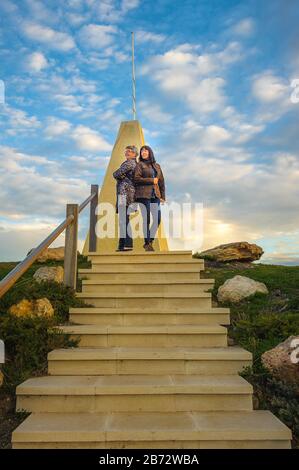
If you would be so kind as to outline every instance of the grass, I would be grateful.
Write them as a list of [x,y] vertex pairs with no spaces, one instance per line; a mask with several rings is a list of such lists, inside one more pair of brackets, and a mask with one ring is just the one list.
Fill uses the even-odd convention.
[[217,302],[217,292],[219,287],[228,279],[238,275],[245,276],[257,281],[265,283],[269,291],[269,295],[257,294],[247,298],[236,304],[224,303],[220,306],[230,307],[231,319],[231,324],[229,328],[229,336],[239,345],[253,354],[253,366],[241,373],[254,387],[255,402],[260,409],[269,409],[292,430],[294,439],[293,446],[299,449],[299,397],[297,388],[278,379],[263,367],[260,356],[266,351],[276,346],[292,335],[299,335],[299,266],[290,266],[267,265],[260,263],[254,263],[247,267],[239,263],[233,264],[216,263],[205,260],[205,270],[202,274],[202,278],[215,278],[215,284],[212,291],[213,301]]

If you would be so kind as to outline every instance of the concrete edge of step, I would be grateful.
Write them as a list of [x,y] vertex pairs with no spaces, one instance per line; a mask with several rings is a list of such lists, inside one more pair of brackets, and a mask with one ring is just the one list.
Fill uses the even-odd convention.
[[122,311],[127,309],[123,307],[69,307],[69,313],[72,314],[119,314],[124,315],[135,314],[157,314],[184,315],[192,315],[221,314],[230,314],[230,309],[222,307],[215,307],[199,309],[196,311],[182,311],[178,310],[174,311],[165,311],[159,312],[155,309],[154,311],[150,310],[136,308],[135,311],[132,307],[127,311]]
[[[33,378],[27,380],[17,386],[16,391],[17,397],[28,396],[88,396],[133,394],[142,395],[176,394],[201,395],[252,395],[253,391],[252,385],[238,375],[234,376],[226,375],[217,377],[216,383],[215,378],[210,376],[204,377],[204,383],[191,383],[188,376],[184,384],[184,376],[176,382],[176,376],[169,376],[169,383],[161,383],[162,376],[158,376],[159,380],[155,383],[156,377],[154,376],[151,384],[147,379],[145,383],[140,383],[140,376],[138,376],[139,383],[127,384],[127,376],[121,374],[118,378],[119,382],[114,380],[113,384],[105,383],[101,383],[101,376],[83,376],[87,383],[82,383],[82,376],[58,376],[59,381],[56,376],[48,376]],[[201,379],[203,379],[202,376],[194,376]],[[78,383],[76,385],[76,379],[78,379]]]
[[[254,442],[263,441],[290,441],[292,437],[291,430],[269,411],[259,410],[232,412],[228,411],[214,412],[196,412],[156,413],[156,419],[152,418],[150,423],[140,426],[140,422],[146,423],[147,412],[135,413],[112,413],[99,413],[95,414],[85,413],[32,413],[12,434],[12,443],[32,443],[79,442],[107,442],[122,441],[126,442],[135,440],[147,442],[173,440],[186,441],[190,440],[207,441],[251,441],[254,449]],[[163,424],[168,417],[169,424],[166,430]],[[177,429],[178,421],[185,424]],[[45,429],[45,423],[50,423],[49,430]],[[222,422],[222,426],[218,426],[218,421]],[[128,426],[130,420],[132,424]]]
[[132,281],[112,280],[82,280],[82,285],[98,285],[96,286],[105,285],[129,285],[136,286],[134,285],[143,286],[153,285],[157,286],[178,285],[178,286],[185,285],[192,285],[209,284],[214,285],[215,281],[214,279],[204,278],[206,279],[185,280],[179,281],[181,280],[158,280],[156,281],[152,279],[150,283],[139,280],[140,281]]
[[181,298],[185,299],[198,298],[211,298],[212,295],[211,292],[187,293],[182,293],[178,294],[165,292],[161,293],[135,293],[137,292],[131,293],[100,293],[91,291],[93,292],[75,292],[75,296],[81,298],[123,298],[130,299],[134,298],[138,299],[145,298],[173,298],[177,299]]
[[160,348],[133,348],[123,347],[119,348],[115,347],[95,348],[78,348],[56,349],[48,353],[48,360],[68,360],[72,361],[83,360],[124,360],[128,359],[137,361],[146,359],[155,360],[203,360],[208,361],[212,360],[223,361],[239,361],[252,362],[252,353],[238,346],[226,346],[228,347],[200,348]]

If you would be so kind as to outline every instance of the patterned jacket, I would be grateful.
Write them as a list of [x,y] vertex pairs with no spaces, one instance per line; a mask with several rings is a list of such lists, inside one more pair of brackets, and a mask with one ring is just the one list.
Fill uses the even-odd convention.
[[118,205],[123,203],[124,200],[127,206],[135,202],[135,192],[134,173],[136,165],[136,159],[130,159],[124,161],[119,168],[113,173],[113,177],[117,180],[116,191],[117,195],[116,208],[117,213],[118,211]]

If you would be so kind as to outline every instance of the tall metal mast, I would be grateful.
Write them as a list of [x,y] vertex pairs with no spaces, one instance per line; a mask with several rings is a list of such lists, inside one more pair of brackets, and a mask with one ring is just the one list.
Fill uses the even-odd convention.
[[133,106],[132,108],[133,112],[133,119],[136,120],[136,88],[135,69],[135,60],[134,41],[134,32],[130,33],[132,34],[132,84],[133,88],[132,90]]

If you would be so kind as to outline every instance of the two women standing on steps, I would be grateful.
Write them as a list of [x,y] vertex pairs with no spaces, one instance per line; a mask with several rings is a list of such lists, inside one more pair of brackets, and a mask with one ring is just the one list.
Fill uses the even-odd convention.
[[[120,234],[118,251],[127,251],[133,249],[133,240],[131,236],[131,229],[129,223],[130,204],[132,212],[132,203],[137,202],[141,210],[143,221],[144,246],[145,251],[154,251],[153,244],[157,231],[161,221],[161,213],[160,204],[165,202],[165,186],[164,177],[160,165],[156,162],[153,151],[149,146],[142,146],[140,150],[140,155],[136,160],[137,150],[135,146],[128,146],[126,149],[126,161],[122,164],[120,168],[112,174],[117,181],[117,211],[119,215],[119,224]],[[153,221],[150,227],[151,214]]]

